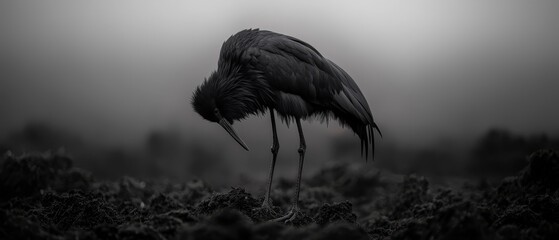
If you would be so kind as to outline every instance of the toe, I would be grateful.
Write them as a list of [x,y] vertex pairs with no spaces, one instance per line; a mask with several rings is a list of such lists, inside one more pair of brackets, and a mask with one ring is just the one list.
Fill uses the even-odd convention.
[[290,217],[286,220],[285,221],[286,224],[289,224],[293,222],[298,216],[298,211],[293,211]]
[[270,220],[269,222],[280,222],[285,221],[291,218],[294,213],[293,211],[289,211],[287,214],[281,217]]

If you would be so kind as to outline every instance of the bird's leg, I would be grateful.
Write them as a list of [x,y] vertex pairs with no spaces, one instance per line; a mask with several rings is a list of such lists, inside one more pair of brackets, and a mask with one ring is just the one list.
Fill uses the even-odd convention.
[[265,196],[264,203],[263,201],[262,207],[268,210],[273,213],[270,195],[271,194],[271,190],[274,171],[276,161],[278,152],[279,150],[279,143],[277,134],[275,118],[274,111],[273,109],[270,109],[270,113],[272,126],[273,136],[273,143],[271,149],[271,151],[273,155],[269,174],[267,190]]
[[306,145],[300,121],[300,119],[296,119],[299,134],[300,142],[300,146],[298,150],[299,154],[299,162],[298,171],[297,184],[295,194],[293,199],[292,206],[288,213],[284,216],[273,220],[274,221],[287,221],[285,222],[293,221],[296,217],[300,210],[298,201],[299,197],[301,182],[303,166],[304,161],[304,157],[306,150]]

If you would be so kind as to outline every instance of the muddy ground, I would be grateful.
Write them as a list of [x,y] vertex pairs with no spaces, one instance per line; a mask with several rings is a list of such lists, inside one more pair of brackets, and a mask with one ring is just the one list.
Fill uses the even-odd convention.
[[[559,151],[539,150],[529,155],[526,167],[516,175],[504,179],[494,186],[484,181],[467,183],[453,188],[436,186],[424,178],[416,176],[403,176],[396,181],[385,180],[382,173],[360,172],[341,165],[327,168],[304,180],[301,196],[302,215],[290,223],[266,222],[276,216],[259,208],[263,197],[251,195],[241,187],[226,189],[213,189],[202,181],[193,181],[181,184],[149,181],[127,177],[112,182],[100,181],[84,170],[73,167],[73,159],[62,154],[28,154],[17,156],[8,153],[3,156],[0,177],[0,239],[559,239]],[[285,213],[289,207],[289,201],[293,193],[293,182],[278,179],[272,194],[276,212]]]

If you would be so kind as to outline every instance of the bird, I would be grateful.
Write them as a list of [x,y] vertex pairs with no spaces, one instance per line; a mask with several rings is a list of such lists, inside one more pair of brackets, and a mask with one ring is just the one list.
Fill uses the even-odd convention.
[[296,187],[290,208],[285,215],[270,221],[292,221],[300,214],[299,199],[303,166],[306,149],[306,142],[300,120],[316,118],[326,121],[333,119],[338,121],[342,127],[349,127],[361,140],[361,156],[365,148],[365,159],[368,159],[370,146],[374,160],[374,129],[382,138],[382,133],[374,120],[369,106],[362,92],[352,78],[340,67],[322,55],[316,48],[297,38],[272,31],[256,29],[245,29],[229,37],[223,44],[220,51],[217,70],[213,71],[207,79],[194,90],[191,101],[194,110],[206,120],[217,123],[226,130],[235,141],[248,151],[248,147],[231,125],[236,121],[240,121],[252,115],[264,115],[268,110],[271,119],[272,135],[272,156],[265,195],[262,208],[274,214],[270,196],[275,165],[280,146],[276,126],[275,111],[286,125],[295,122],[298,130],[299,140],[299,161]]

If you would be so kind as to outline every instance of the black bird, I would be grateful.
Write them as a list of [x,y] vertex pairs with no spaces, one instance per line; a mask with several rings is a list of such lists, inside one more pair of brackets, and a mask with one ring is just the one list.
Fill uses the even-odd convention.
[[323,120],[334,119],[338,120],[342,126],[348,126],[361,139],[361,155],[365,149],[366,160],[370,144],[374,155],[374,141],[373,128],[382,136],[374,120],[367,102],[361,91],[349,75],[337,65],[320,54],[314,47],[303,41],[293,37],[273,32],[256,29],[249,29],[238,32],[223,43],[218,63],[218,69],[195,90],[192,100],[193,108],[206,120],[219,123],[242,147],[248,150],[247,146],[238,136],[231,125],[234,121],[243,119],[252,114],[264,114],[267,109],[270,113],[273,136],[271,151],[273,155],[270,170],[266,195],[262,207],[272,212],[270,196],[274,168],[279,148],[274,111],[275,110],[286,124],[295,121],[300,139],[297,186],[292,206],[287,215],[274,220],[281,221],[294,219],[299,211],[298,201],[306,144],[300,120],[316,116]]

